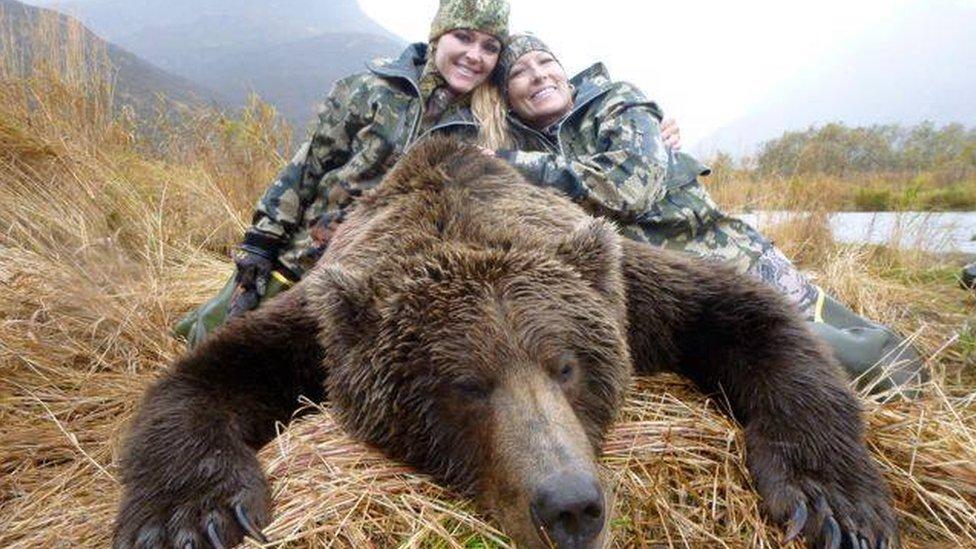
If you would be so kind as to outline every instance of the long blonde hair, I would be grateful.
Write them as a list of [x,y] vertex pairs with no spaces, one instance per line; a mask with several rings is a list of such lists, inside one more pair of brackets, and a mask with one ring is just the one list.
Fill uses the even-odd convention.
[[508,149],[512,148],[512,140],[507,119],[507,107],[501,92],[491,79],[477,86],[473,91],[470,102],[472,115],[479,124],[479,144],[492,150]]

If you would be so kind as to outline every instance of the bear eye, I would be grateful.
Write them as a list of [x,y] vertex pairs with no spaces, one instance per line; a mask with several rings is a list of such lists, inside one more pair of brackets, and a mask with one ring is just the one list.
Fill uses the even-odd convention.
[[575,371],[575,364],[570,361],[564,361],[560,366],[558,373],[558,379],[560,383],[565,383],[569,382],[572,378]]
[[452,383],[452,389],[463,398],[470,400],[484,400],[491,394],[491,387],[486,383],[480,380],[474,379],[462,379]]

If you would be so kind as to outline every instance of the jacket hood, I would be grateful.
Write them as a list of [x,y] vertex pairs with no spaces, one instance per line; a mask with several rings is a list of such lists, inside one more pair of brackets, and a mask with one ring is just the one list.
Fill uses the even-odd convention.
[[367,63],[367,68],[371,71],[380,76],[407,79],[415,88],[419,89],[419,80],[426,61],[428,47],[427,43],[412,43],[396,58],[378,58]]
[[575,88],[574,105],[583,105],[610,89],[612,82],[608,71],[603,63],[599,62],[592,65],[571,78],[570,82]]

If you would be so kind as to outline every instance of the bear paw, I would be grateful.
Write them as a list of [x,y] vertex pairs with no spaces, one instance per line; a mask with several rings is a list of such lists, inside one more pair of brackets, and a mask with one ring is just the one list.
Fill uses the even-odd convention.
[[785,544],[802,535],[809,547],[868,549],[896,547],[898,540],[897,529],[890,496],[882,477],[866,450],[853,452],[849,455],[833,455],[819,466],[811,467],[808,462],[805,466],[787,465],[796,454],[759,450],[750,454],[749,467],[768,516],[786,528]]
[[[271,506],[268,485],[257,461],[253,458],[238,463],[236,468],[218,476],[210,469],[207,475],[191,475],[192,480],[171,479],[156,483],[140,483],[135,480],[127,487],[117,520],[113,547],[119,549],[136,547],[143,548],[215,548],[232,547],[242,542],[247,535],[262,543],[269,542],[260,530],[269,523]],[[202,463],[196,467],[197,472],[209,468]]]

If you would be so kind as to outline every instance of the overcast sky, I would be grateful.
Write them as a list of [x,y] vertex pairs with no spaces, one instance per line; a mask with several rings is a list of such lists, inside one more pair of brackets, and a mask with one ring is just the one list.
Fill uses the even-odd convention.
[[[680,122],[687,144],[692,144],[747,113],[755,105],[800,74],[825,70],[847,49],[922,9],[935,9],[948,3],[976,8],[976,0],[673,0],[669,2],[657,0],[512,0],[511,30],[529,30],[540,36],[552,47],[572,74],[599,60],[608,65],[614,78],[633,82]],[[373,19],[409,41],[424,40],[438,0],[359,0],[362,7]]]

